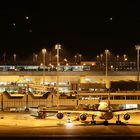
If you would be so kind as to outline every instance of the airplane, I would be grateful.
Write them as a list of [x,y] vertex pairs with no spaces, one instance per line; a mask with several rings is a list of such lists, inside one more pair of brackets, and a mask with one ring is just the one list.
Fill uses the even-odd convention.
[[64,114],[79,114],[78,118],[76,119],[78,120],[80,119],[82,121],[86,121],[87,117],[90,116],[91,116],[92,119],[91,124],[96,124],[96,122],[95,118],[98,117],[103,120],[104,120],[104,124],[106,125],[108,124],[108,120],[111,120],[115,115],[116,119],[117,117],[116,124],[122,124],[121,120],[120,119],[120,115],[123,115],[124,120],[129,120],[130,118],[130,114],[133,113],[139,112],[140,111],[136,110],[138,108],[123,109],[117,110],[113,110],[113,108],[106,102],[100,102],[98,106],[98,109],[96,110],[77,111],[63,110],[58,111],[57,115],[55,116],[59,119],[62,119],[64,116]]
[[108,97],[108,102],[102,102],[102,101],[98,103],[97,109],[78,110],[40,110],[38,113],[38,114],[40,117],[41,118],[45,118],[46,114],[47,113],[52,112],[57,113],[56,116],[58,119],[62,119],[64,116],[64,114],[78,114],[78,116],[77,120],[86,121],[87,117],[87,116],[91,116],[92,119],[91,124],[96,124],[96,122],[95,118],[98,117],[103,120],[104,120],[104,124],[106,125],[108,124],[108,120],[110,120],[115,116],[117,118],[116,123],[117,124],[119,125],[123,123],[121,122],[120,118],[120,115],[123,115],[124,120],[129,120],[130,118],[130,114],[140,112],[140,111],[136,109],[138,108],[122,109],[118,109],[116,110],[111,107],[110,102],[110,91]]

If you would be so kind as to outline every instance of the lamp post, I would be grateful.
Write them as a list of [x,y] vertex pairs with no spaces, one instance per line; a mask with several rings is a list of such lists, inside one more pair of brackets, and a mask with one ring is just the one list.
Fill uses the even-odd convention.
[[57,99],[57,110],[59,107],[59,74],[58,73],[60,64],[59,63],[59,50],[61,49],[61,45],[59,44],[57,44],[56,43],[55,48],[57,52],[57,74],[56,85]]
[[106,87],[108,90],[109,95],[108,96],[108,104],[110,104],[110,82],[108,78],[108,58],[109,50],[107,49],[105,50],[106,58],[106,74],[105,72],[106,80]]
[[125,54],[123,55],[124,61],[127,61],[127,55]]
[[68,60],[65,58],[64,61],[66,65],[68,61]]
[[97,62],[99,61],[99,55],[96,56]]
[[119,69],[119,62],[120,56],[118,55],[116,55],[116,64],[115,69]]
[[79,54],[79,64],[81,61],[82,54]]
[[99,55],[96,55],[97,68],[97,69],[100,68],[99,57]]
[[16,54],[13,54],[13,57],[15,63],[16,61]]
[[135,45],[135,47],[137,51],[137,91],[139,91],[139,54],[140,46],[139,45]]
[[103,64],[102,66],[103,62],[102,64],[103,57],[103,54],[100,54],[100,67],[101,71],[102,69]]
[[103,58],[103,54],[100,54],[101,60],[101,62]]
[[105,71],[106,75],[105,73],[106,76],[106,80],[108,77],[108,58],[109,50],[107,49],[105,50],[106,58],[106,73]]
[[33,63],[37,64],[35,63],[37,63],[38,54],[33,53]]
[[118,62],[119,60],[119,55],[116,56],[117,60]]
[[35,61],[37,65],[37,63],[38,55],[36,53],[35,55]]
[[42,49],[43,59],[43,87],[45,83],[45,61],[46,49],[44,49],[46,48]]
[[75,57],[75,64],[77,64],[77,55],[73,56]]

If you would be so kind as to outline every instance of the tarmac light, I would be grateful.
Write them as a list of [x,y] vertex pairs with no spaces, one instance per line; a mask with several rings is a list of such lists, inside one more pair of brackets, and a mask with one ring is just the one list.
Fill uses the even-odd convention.
[[73,126],[73,124],[71,120],[70,119],[69,117],[66,121],[66,127],[69,128]]
[[70,118],[69,117],[66,121],[66,123],[71,123],[72,122]]

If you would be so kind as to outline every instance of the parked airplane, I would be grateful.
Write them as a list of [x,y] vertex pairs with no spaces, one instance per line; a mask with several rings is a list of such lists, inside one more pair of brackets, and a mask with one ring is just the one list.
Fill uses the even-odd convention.
[[67,113],[72,114],[72,113],[75,114],[79,114],[79,117],[78,118],[83,121],[85,121],[89,115],[90,116],[91,116],[92,119],[91,124],[96,124],[96,122],[95,118],[98,117],[103,120],[104,120],[104,124],[108,125],[106,124],[108,124],[108,120],[111,120],[115,115],[117,119],[116,122],[116,124],[121,124],[120,115],[123,115],[124,120],[129,120],[130,118],[130,114],[133,113],[139,112],[138,110],[134,110],[137,108],[127,109],[113,110],[113,109],[108,103],[104,102],[100,102],[97,110],[87,111],[68,111],[70,110],[62,111],[64,110],[58,111],[57,115],[56,115],[58,119],[61,119],[65,116],[63,115]]
[[39,118],[43,118],[42,119],[46,117],[47,115],[48,117],[48,113],[55,113],[57,118],[60,119],[61,119],[65,116],[63,115],[70,114],[76,114],[76,116],[78,115],[77,121],[78,119],[79,121],[79,119],[83,121],[86,121],[87,117],[90,116],[91,116],[92,119],[91,124],[96,124],[96,117],[98,117],[103,120],[104,120],[104,124],[106,125],[108,124],[108,120],[111,120],[115,115],[116,119],[117,117],[116,124],[121,124],[120,115],[123,115],[124,120],[129,120],[130,118],[130,114],[138,112],[140,112],[140,111],[136,109],[138,108],[124,109],[115,110],[110,106],[111,105],[105,102],[100,102],[98,106],[98,109],[96,110],[80,110],[82,111],[78,110],[42,110],[38,111],[38,114]]
[[81,121],[85,121],[87,118],[87,116],[91,116],[92,118],[91,124],[96,124],[96,122],[95,118],[98,117],[99,117],[99,118],[104,120],[104,124],[106,125],[108,124],[108,120],[110,120],[114,117],[112,116],[116,116],[117,120],[116,119],[116,124],[121,124],[120,115],[123,115],[124,120],[129,120],[130,118],[130,114],[138,112],[140,112],[140,111],[136,109],[138,108],[122,109],[115,110],[111,107],[110,102],[110,93],[108,97],[108,102],[99,102],[97,109],[97,110],[90,109],[84,110],[79,111],[81,110],[41,110],[38,112],[40,117],[41,118],[45,118],[46,114],[46,113],[53,112],[57,113],[56,116],[58,119],[62,119],[64,116],[64,114],[78,114],[78,119],[83,120]]

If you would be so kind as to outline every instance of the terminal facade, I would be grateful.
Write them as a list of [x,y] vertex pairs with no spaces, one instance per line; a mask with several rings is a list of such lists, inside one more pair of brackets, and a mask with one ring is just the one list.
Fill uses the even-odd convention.
[[[48,107],[52,107],[57,106],[58,99],[56,91],[57,71],[45,71],[45,77],[42,75],[42,71],[0,71],[0,87],[1,97],[0,95],[1,108],[4,109],[15,107],[17,108],[30,107],[37,107],[41,105]],[[126,81],[135,81],[136,83],[137,77],[137,71],[108,71],[108,82],[106,79],[105,72],[101,71],[58,71],[59,79],[59,106],[70,106],[74,108],[78,106],[85,106],[92,107],[100,101],[108,101],[108,92],[106,88],[106,83],[107,85],[109,80],[109,82]],[[121,106],[125,105],[125,107],[132,106],[139,106],[140,97],[140,93],[136,91],[136,89],[128,91],[122,91],[118,88],[115,92],[111,91],[111,104],[115,106]],[[43,83],[43,78],[45,78],[45,82]]]

